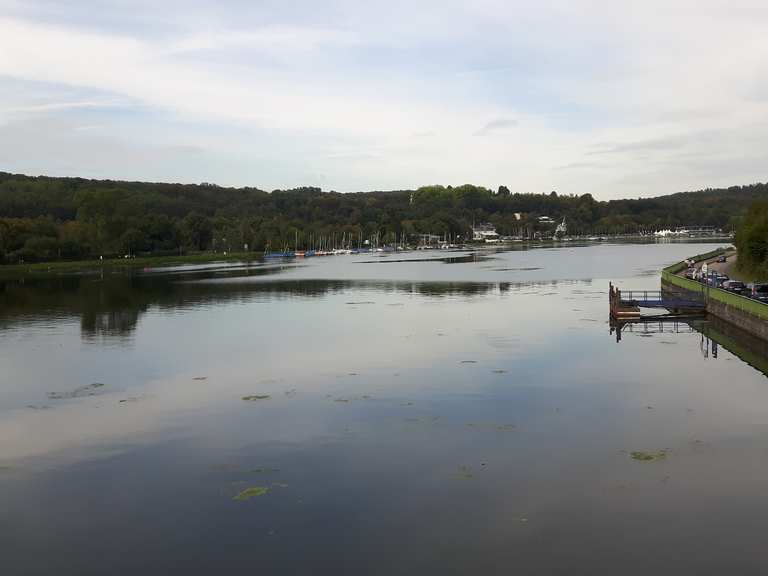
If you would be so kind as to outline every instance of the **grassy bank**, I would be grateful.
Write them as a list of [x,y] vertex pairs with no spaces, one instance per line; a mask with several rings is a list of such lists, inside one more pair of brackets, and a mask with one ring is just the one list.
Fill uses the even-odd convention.
[[99,260],[63,261],[10,265],[0,265],[0,276],[15,276],[31,274],[40,275],[48,274],[88,272],[108,269],[112,271],[127,270],[151,267],[166,267],[179,265],[218,262],[253,261],[262,259],[262,252],[249,252],[245,253],[230,253],[226,254],[207,253],[167,256],[154,256],[131,258],[119,258]]

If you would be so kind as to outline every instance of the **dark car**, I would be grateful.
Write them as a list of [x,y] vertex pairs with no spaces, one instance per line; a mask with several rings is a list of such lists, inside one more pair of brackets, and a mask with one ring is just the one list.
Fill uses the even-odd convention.
[[722,255],[717,258],[717,262],[719,263],[723,263],[727,262],[727,257],[724,255]]
[[738,294],[745,294],[747,291],[747,287],[743,282],[735,280],[729,280],[723,284],[722,288],[730,292]]
[[752,285],[751,296],[754,299],[759,300],[763,302],[768,302],[768,283],[757,283]]
[[729,280],[729,277],[724,275],[719,274],[716,272],[710,272],[707,276],[705,283],[710,286],[718,288],[722,286],[723,283]]

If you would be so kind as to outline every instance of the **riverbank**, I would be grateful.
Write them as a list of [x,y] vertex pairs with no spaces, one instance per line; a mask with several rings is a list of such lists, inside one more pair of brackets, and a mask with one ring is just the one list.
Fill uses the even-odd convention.
[[[731,279],[741,281],[747,283],[765,281],[765,277],[759,276],[745,272],[739,269],[738,264],[738,253],[735,250],[726,252],[726,263],[717,262],[717,258],[713,258],[706,260],[709,269],[728,276]],[[703,264],[703,260],[700,264]]]
[[[713,315],[742,329],[764,340],[768,340],[768,304],[718,288],[712,287],[684,277],[682,273],[688,268],[686,262],[680,262],[666,268],[662,272],[662,290],[688,300],[697,300],[705,302],[707,313]],[[699,266],[706,262],[721,265],[728,265],[728,260],[724,263],[714,263],[719,256],[726,254],[730,257],[733,252],[724,248],[706,254],[695,256],[691,259]]]
[[118,258],[98,260],[65,261],[22,264],[0,266],[0,277],[11,277],[30,274],[37,275],[69,273],[84,273],[103,270],[117,271],[144,268],[166,267],[189,264],[198,264],[218,262],[249,262],[262,259],[264,253],[258,252],[248,252],[246,253],[208,253],[168,256],[155,256],[132,258]]

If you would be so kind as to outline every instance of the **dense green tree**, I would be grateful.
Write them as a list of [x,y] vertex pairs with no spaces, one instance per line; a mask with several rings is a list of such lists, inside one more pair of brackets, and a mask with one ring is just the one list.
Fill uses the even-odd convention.
[[551,225],[538,223],[539,216],[547,216],[558,221],[565,217],[570,231],[582,233],[618,233],[697,224],[734,228],[753,201],[768,198],[768,185],[763,184],[676,194],[655,198],[597,201],[590,195],[511,193],[505,185],[495,191],[469,184],[457,186],[430,185],[413,190],[342,194],[309,187],[268,192],[253,188],[229,188],[208,184],[192,185],[88,180],[77,178],[32,177],[0,173],[0,262],[142,254],[176,253],[187,250],[241,250],[247,245],[250,250],[317,247],[353,243],[372,237],[388,242],[405,235],[415,242],[417,234],[435,234],[468,237],[473,223],[492,222],[501,234],[530,234],[551,229]]
[[738,251],[738,265],[741,270],[761,278],[768,278],[768,202],[756,202],[750,208],[737,232],[735,241]]

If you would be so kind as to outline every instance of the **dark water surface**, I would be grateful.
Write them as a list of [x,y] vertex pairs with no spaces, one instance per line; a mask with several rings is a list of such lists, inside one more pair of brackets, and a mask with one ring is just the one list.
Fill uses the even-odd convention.
[[[121,275],[62,276],[46,280],[5,281],[0,287],[0,561],[3,575],[178,574],[762,574],[766,571],[768,515],[768,380],[759,370],[765,357],[722,327],[706,323],[626,328],[618,344],[608,325],[607,281],[631,288],[658,289],[660,267],[715,247],[706,243],[592,246],[476,254],[429,252],[387,256],[340,256],[248,267],[199,267]],[[666,454],[657,461],[634,461],[632,451]]]

